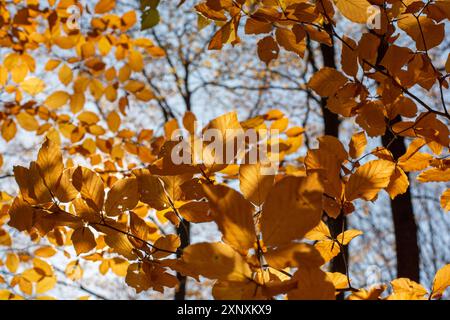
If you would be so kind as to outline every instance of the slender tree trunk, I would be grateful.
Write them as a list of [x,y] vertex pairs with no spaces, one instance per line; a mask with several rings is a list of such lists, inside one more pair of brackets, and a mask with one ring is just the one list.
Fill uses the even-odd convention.
[[[391,201],[391,206],[395,235],[397,262],[397,277],[406,277],[419,283],[420,277],[420,256],[417,235],[417,227],[414,214],[411,196],[410,188],[408,188],[405,194],[399,195]],[[389,130],[382,138],[383,145],[390,150],[396,160],[406,152],[406,148],[404,138],[399,136],[396,139]],[[396,121],[401,120],[397,117]]]
[[[391,208],[394,227],[396,245],[397,267],[397,277],[406,277],[419,283],[420,277],[420,255],[417,234],[417,227],[414,214],[411,196],[410,187],[407,190],[403,195],[398,195],[395,199],[391,200]],[[404,137],[399,136],[395,137],[391,131],[387,130],[382,139],[383,146],[389,149],[395,159],[397,159],[405,153],[406,149]],[[378,35],[380,39],[380,44],[378,50],[376,67],[380,69],[385,69],[380,64],[389,47],[388,34]],[[402,120],[401,116],[397,116],[392,122],[392,125]],[[409,180],[409,174],[407,174]]]
[[[189,245],[190,243],[190,224],[188,221],[182,220],[177,228],[177,234],[179,235],[181,244],[180,243],[180,248],[183,249]],[[174,300],[185,300],[186,296],[186,276],[184,276],[180,273],[177,273],[176,275],[179,282],[179,287],[177,291],[175,293]],[[182,253],[180,251],[177,255],[177,258],[180,258]]]
[[[324,124],[324,134],[339,138],[339,129],[340,121],[337,114],[330,111],[327,107],[327,98],[321,98],[321,106]],[[348,261],[348,251],[346,246],[343,253],[334,258],[331,262],[331,272],[338,272],[346,274]],[[323,64],[325,67],[336,68],[335,57],[335,45],[329,46],[322,44],[320,47],[323,59]],[[346,229],[347,225],[346,217],[341,214],[336,219],[330,218],[328,224],[332,236],[336,237],[338,234]],[[337,297],[342,300],[345,296],[341,294]]]
[[[180,57],[180,60],[183,61],[184,77],[184,92],[180,91],[180,93],[183,97],[185,104],[185,111],[192,111],[192,93],[189,88],[190,74],[190,64],[187,59]],[[180,223],[176,230],[177,234],[180,238],[180,246],[177,254],[177,258],[181,257],[183,249],[190,245],[190,223],[182,218]],[[179,287],[175,294],[174,299],[177,300],[186,300],[186,283],[187,277],[182,275],[178,271],[176,275],[179,282]]]

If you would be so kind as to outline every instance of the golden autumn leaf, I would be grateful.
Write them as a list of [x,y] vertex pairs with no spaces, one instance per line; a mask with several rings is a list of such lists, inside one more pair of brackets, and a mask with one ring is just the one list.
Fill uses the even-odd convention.
[[344,16],[351,21],[357,23],[368,23],[369,12],[368,10],[371,5],[367,0],[334,0],[336,6],[342,14]]
[[141,239],[145,241],[149,240],[151,234],[155,233],[158,229],[154,227],[152,227],[148,224],[135,213],[131,211],[130,214],[130,229],[132,233]]
[[55,191],[54,192],[55,196],[62,202],[69,202],[75,199],[79,193],[79,191],[73,186],[72,181],[73,174],[76,168],[72,167],[64,170],[59,180],[58,185]]
[[319,251],[313,246],[309,244],[303,243],[293,243],[273,249],[268,249],[264,256],[269,266],[277,269],[294,268],[302,266],[319,267],[325,263],[325,261]]
[[372,160],[357,169],[351,176],[345,186],[345,196],[347,201],[352,201],[358,198],[362,198],[368,201],[373,200],[381,189],[386,188],[389,184],[391,175],[392,175],[395,169],[395,163],[385,160]]
[[95,13],[100,14],[102,14],[110,11],[114,9],[116,5],[116,1],[114,0],[101,0],[97,2],[94,9]]
[[57,252],[52,246],[44,246],[40,248],[39,248],[34,251],[34,254],[37,256],[46,258],[54,256]]
[[438,270],[436,274],[433,283],[432,290],[432,297],[435,298],[440,298],[446,289],[446,288],[450,286],[450,264],[448,264]]
[[422,299],[427,294],[427,290],[423,286],[416,282],[406,278],[399,278],[391,281],[391,285],[393,289],[393,294],[387,298],[390,300],[417,300]]
[[208,199],[210,208],[213,212],[212,216],[222,233],[224,241],[238,251],[245,251],[253,247],[256,240],[255,226],[253,220],[254,207],[239,193],[228,187],[221,185],[214,186],[204,185],[204,191]]
[[58,75],[60,82],[67,86],[71,81],[72,81],[73,77],[72,69],[70,68],[65,64],[59,69]]
[[24,91],[32,96],[34,96],[40,93],[44,90],[45,86],[45,84],[43,80],[36,77],[30,77],[20,83],[20,88]]
[[89,227],[81,227],[79,228],[78,228],[72,233],[71,240],[74,246],[75,250],[77,254],[78,255],[89,252],[90,251],[96,247],[96,242],[94,234],[92,232]]
[[403,170],[407,172],[416,171],[422,170],[429,166],[429,163],[432,158],[433,157],[429,154],[418,151],[427,144],[423,139],[418,138],[412,141],[409,145],[405,154],[401,156],[398,160],[398,164]]
[[39,151],[36,163],[39,169],[40,176],[41,176],[44,182],[46,187],[53,192],[56,191],[59,181],[64,169],[61,150],[59,145],[50,139],[46,139]]
[[44,102],[44,103],[48,108],[53,109],[57,109],[61,107],[66,104],[69,100],[70,96],[67,92],[63,91],[55,91],[49,96],[47,98]]
[[89,205],[93,205],[93,206],[98,212],[103,208],[104,198],[104,187],[102,179],[98,175],[92,171],[86,168],[79,166],[74,171],[72,177],[72,182],[74,187],[80,192],[83,199],[87,201]]
[[12,119],[8,119],[4,121],[3,121],[1,129],[1,134],[5,141],[7,141],[7,142],[11,140],[15,137],[17,130],[17,128],[15,123]]
[[367,144],[367,139],[364,132],[358,132],[353,135],[349,144],[349,155],[354,159],[356,159],[360,157],[363,153]]
[[244,258],[229,246],[227,244],[215,242],[217,243],[199,243],[191,245],[184,249],[183,252],[182,261],[186,263],[191,270],[198,274],[211,279],[215,279],[233,281],[244,281],[251,278],[252,273],[249,265],[245,262]]
[[354,292],[347,298],[350,300],[377,300],[379,299],[381,294],[385,291],[387,286],[385,285],[380,285],[382,286],[378,286],[370,288],[369,290],[363,289],[358,290],[358,292]]
[[105,243],[110,247],[116,252],[124,257],[129,260],[135,260],[136,256],[134,252],[134,248],[132,244],[126,235],[117,231],[113,230],[107,230],[108,232],[105,237]]
[[449,181],[450,177],[450,168],[445,169],[433,168],[429,169],[422,172],[418,175],[417,180],[422,183],[427,182],[444,182]]
[[119,127],[120,127],[121,121],[120,117],[117,112],[113,111],[107,116],[107,123],[110,130],[114,132],[118,131]]
[[341,73],[335,69],[327,67],[324,67],[313,75],[313,76],[309,81],[307,85],[318,94],[324,97],[328,97],[334,95],[337,91],[340,88],[347,82],[347,78]]
[[133,177],[134,178],[127,178],[116,181],[112,187],[108,192],[105,204],[105,211],[108,216],[116,216],[126,211],[134,208],[137,204],[139,200],[138,186],[137,179]]
[[204,201],[192,201],[185,204],[178,208],[180,215],[186,220],[190,222],[196,223],[200,223],[213,221],[213,216],[211,212],[210,213],[209,203]]
[[15,273],[17,270],[19,266],[20,261],[18,255],[15,253],[13,252],[9,252],[11,253],[7,253],[6,257],[5,264],[7,268],[10,272]]
[[155,258],[162,258],[167,256],[171,254],[172,253],[176,252],[177,248],[181,245],[181,241],[178,235],[170,234],[168,235],[159,237],[154,243],[154,249],[152,255]]
[[391,199],[394,199],[397,195],[402,194],[404,194],[407,190],[409,186],[409,181],[408,177],[405,173],[400,167],[396,166],[395,170],[390,179],[389,185],[384,189],[389,193]]
[[274,175],[269,172],[270,168],[266,166],[262,165],[259,162],[255,164],[244,164],[240,165],[239,169],[239,173],[240,189],[246,199],[259,206],[263,203],[269,191],[273,184],[274,180]]
[[147,169],[137,170],[132,172],[137,176],[138,188],[140,196],[140,200],[145,203],[149,205],[153,208],[159,210],[163,210],[169,207],[170,205],[163,187],[162,181],[156,176],[151,174]]
[[83,270],[80,265],[78,260],[76,260],[68,263],[65,269],[65,273],[68,278],[73,281],[75,281],[80,280],[83,276]]
[[288,291],[288,298],[295,300],[335,300],[335,288],[332,280],[327,274],[317,267],[300,267],[295,273],[293,277],[297,282],[297,286],[295,289]]
[[318,174],[313,174],[307,177],[286,177],[274,185],[268,194],[265,202],[263,208],[260,221],[263,240],[266,245],[273,246],[278,246],[287,244],[296,239],[300,239],[320,222],[322,211],[322,196],[323,188],[318,179]]
[[28,131],[35,131],[39,128],[39,124],[35,117],[27,112],[23,111],[17,115],[17,120],[20,126],[24,129]]

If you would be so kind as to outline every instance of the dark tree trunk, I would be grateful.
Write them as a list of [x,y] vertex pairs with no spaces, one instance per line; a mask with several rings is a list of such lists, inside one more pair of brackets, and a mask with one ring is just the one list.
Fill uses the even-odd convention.
[[[405,194],[399,195],[391,201],[391,206],[395,233],[397,264],[397,277],[406,277],[419,283],[420,277],[420,256],[417,235],[417,227],[414,214],[411,196],[410,188],[408,188]],[[406,152],[406,148],[404,138],[399,136],[395,139],[392,132],[388,131],[382,138],[383,145],[390,150],[396,160]],[[398,117],[395,122],[400,120]]]
[[[327,107],[327,98],[321,98],[321,106],[324,124],[324,134],[339,138],[339,129],[340,121],[337,114],[330,111]],[[334,258],[331,262],[331,272],[338,272],[346,274],[348,261],[348,251],[346,246],[343,253]],[[337,69],[336,68],[335,57],[335,49],[334,44],[331,47],[323,44],[320,45],[323,61],[323,66]],[[332,236],[336,237],[338,234],[346,229],[347,225],[346,217],[341,214],[336,219],[330,218],[328,221],[328,225]],[[340,294],[337,299],[343,299],[345,295]]]
[[[188,221],[182,220],[177,228],[177,234],[179,235],[181,244],[180,245],[180,249],[186,248],[190,243],[190,224]],[[179,288],[175,293],[174,300],[185,300],[186,296],[186,276],[184,276],[180,273],[177,273],[176,275],[179,282]],[[176,258],[180,258],[182,253],[179,249]]]

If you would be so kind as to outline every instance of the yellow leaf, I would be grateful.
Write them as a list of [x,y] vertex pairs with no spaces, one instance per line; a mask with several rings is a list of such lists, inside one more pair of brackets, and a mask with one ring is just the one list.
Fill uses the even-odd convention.
[[49,139],[46,139],[39,151],[36,163],[38,166],[40,175],[44,182],[46,187],[52,191],[56,191],[60,178],[63,172],[64,166],[60,146],[56,143]]
[[47,276],[45,277],[36,284],[36,292],[37,294],[41,294],[50,290],[54,288],[57,282],[56,276],[54,275],[50,276]]
[[15,273],[17,270],[19,266],[19,258],[17,254],[12,252],[9,252],[8,254],[7,252],[5,264],[7,268],[11,273]]
[[51,71],[55,69],[57,67],[58,67],[61,62],[60,60],[50,59],[49,59],[46,64],[45,66],[45,70],[47,71]]
[[441,196],[440,200],[441,206],[444,210],[449,211],[450,211],[450,188],[446,189]]
[[134,208],[137,204],[139,200],[138,186],[136,178],[126,178],[116,181],[108,193],[105,204],[105,211],[108,216],[116,216],[126,211]]
[[307,267],[301,266],[295,273],[292,279],[297,281],[297,286],[295,289],[288,291],[288,299],[293,300],[335,300],[335,288],[332,279],[323,271],[317,267]]
[[393,295],[390,296],[389,299],[396,300],[398,299],[403,300],[417,300],[423,298],[423,296],[427,294],[427,290],[421,285],[416,282],[406,278],[399,278],[392,281],[391,280],[391,284],[393,289]]
[[31,77],[27,79],[20,83],[20,88],[24,91],[32,96],[34,96],[43,91],[45,87],[45,85],[44,81],[38,78],[34,77]]
[[239,169],[239,173],[240,189],[246,199],[259,206],[264,202],[269,191],[273,184],[274,180],[274,175],[267,172],[270,168],[257,163],[258,164],[242,164]]
[[72,113],[75,114],[82,110],[84,106],[85,102],[85,97],[83,93],[74,93],[74,94],[70,96],[70,108]]
[[[336,289],[344,289],[348,288],[348,279],[346,275],[338,272],[327,272],[327,274],[328,278],[332,281],[335,288]],[[335,293],[338,294],[338,292]]]
[[363,153],[367,144],[367,140],[364,132],[358,132],[352,136],[351,140],[349,144],[349,155],[354,159],[356,159],[360,157]]
[[108,230],[107,236],[106,234],[105,239],[106,244],[110,247],[116,252],[129,260],[135,260],[137,256],[133,253],[134,248],[126,235],[113,230]]
[[271,246],[278,246],[290,243],[293,240],[302,238],[305,234],[316,226],[320,221],[322,213],[322,198],[323,188],[318,178],[318,175],[314,173],[307,177],[297,177],[289,176],[284,178],[273,186],[269,192],[263,207],[260,221],[264,244]]
[[320,221],[318,225],[308,232],[305,236],[306,239],[316,241],[328,240],[332,239],[332,237],[329,229],[327,225],[322,221]]
[[383,293],[387,286],[385,285],[380,285],[382,286],[378,286],[370,288],[370,290],[362,289],[361,288],[358,292],[354,292],[347,298],[350,300],[378,300],[381,294]]
[[96,242],[94,234],[92,232],[89,227],[81,227],[79,228],[78,228],[72,233],[71,240],[74,246],[75,250],[77,254],[78,255],[89,252],[90,251],[96,247]]
[[131,211],[130,214],[130,227],[131,233],[138,237],[139,238],[146,241],[150,239],[151,235],[155,233],[158,229],[156,227],[152,227],[148,224],[135,213]]
[[104,56],[106,56],[110,51],[112,47],[110,42],[106,36],[101,37],[101,38],[98,43],[98,47],[101,55]]
[[285,131],[288,126],[289,120],[288,118],[282,118],[277,120],[276,120],[271,124],[270,129],[271,130],[278,130],[280,133]]
[[80,265],[78,261],[72,261],[68,263],[65,269],[65,273],[68,278],[73,281],[76,281],[81,279],[83,275],[83,270]]
[[23,111],[17,115],[17,120],[20,126],[24,129],[28,131],[35,131],[39,128],[39,124],[35,117],[30,114],[27,112]]
[[362,198],[368,201],[373,200],[377,195],[379,191],[389,185],[391,175],[392,175],[395,169],[395,163],[385,160],[373,160],[360,167],[351,175],[349,180],[345,186],[345,195],[347,201],[352,201],[358,198]]
[[430,154],[419,152],[419,150],[427,144],[423,139],[418,138],[410,143],[405,154],[401,156],[398,160],[398,165],[406,172],[422,170],[429,166],[429,162],[433,158]]
[[142,54],[139,51],[133,50],[131,51],[130,51],[128,59],[129,65],[133,71],[138,72],[142,71],[142,70],[144,67],[144,63]]
[[320,252],[313,246],[309,244],[303,243],[294,243],[273,249],[269,248],[265,254],[264,252],[264,257],[270,267],[278,269],[293,268],[302,266],[315,267],[319,267],[325,263],[325,261],[322,256]]
[[116,111],[112,111],[107,117],[107,121],[108,127],[111,131],[115,132],[119,129],[121,122],[121,121],[120,117]]
[[168,235],[159,237],[154,243],[154,253],[151,255],[155,258],[159,259],[167,256],[171,254],[170,252],[174,252],[180,247],[181,243],[180,237],[174,234],[170,234]]
[[104,188],[102,179],[98,175],[92,171],[86,168],[78,166],[75,170],[72,177],[72,182],[74,186],[81,194],[88,204],[93,206],[98,212],[103,208],[104,196]]
[[67,86],[71,81],[72,81],[73,77],[72,69],[70,68],[65,64],[59,69],[58,75],[60,82]]
[[8,223],[8,225],[15,228],[20,231],[24,231],[25,230],[30,231],[33,226],[34,214],[34,210],[30,207],[28,203],[24,201],[21,197],[16,197],[13,202],[9,210],[10,220]]
[[390,195],[391,199],[394,199],[397,195],[405,193],[407,191],[409,184],[408,176],[405,173],[400,167],[396,167],[390,179],[389,185],[385,189],[388,193]]
[[67,92],[63,91],[57,91],[55,92],[49,96],[47,98],[44,103],[48,108],[53,109],[57,109],[61,107],[66,104],[69,100],[70,96]]
[[229,246],[223,243],[217,243],[198,243],[189,246],[183,250],[182,261],[186,263],[189,268],[195,273],[211,279],[215,279],[233,281],[244,281],[248,279],[251,279],[252,273],[250,268],[241,255],[240,255]]
[[363,233],[362,231],[353,229],[349,229],[351,230],[347,230],[343,233],[340,233],[337,237],[336,235],[336,240],[343,245],[348,245],[349,242],[356,237],[362,235]]
[[445,265],[445,266],[438,270],[436,274],[433,282],[432,293],[432,297],[435,298],[440,298],[448,286],[450,286],[450,264]]
[[136,175],[138,182],[138,187],[140,195],[140,200],[145,203],[149,205],[153,208],[159,210],[163,210],[169,208],[169,203],[163,187],[162,181],[156,176],[150,174],[149,170],[145,169],[141,169],[139,170],[135,170],[132,172]]
[[450,181],[450,168],[445,169],[433,168],[422,172],[418,175],[417,180],[422,183],[425,182],[445,182]]
[[2,122],[1,132],[2,136],[7,142],[14,138],[15,134],[16,136],[17,128],[15,122],[11,119],[7,119]]
[[46,258],[54,256],[57,252],[52,246],[44,246],[40,248],[39,248],[34,251],[34,254],[37,256]]
[[95,13],[100,14],[102,14],[110,11],[114,9],[116,5],[116,1],[114,0],[100,0],[96,5],[94,9]]
[[58,184],[58,186],[55,192],[55,196],[62,202],[68,203],[69,202],[75,199],[79,192],[73,185],[72,182],[72,177],[74,172],[76,168],[69,168],[64,170]]
[[186,220],[190,222],[197,223],[207,222],[214,221],[211,212],[210,214],[209,206],[208,202],[200,201],[192,201],[182,205],[178,210],[181,216]]
[[256,240],[255,228],[253,218],[254,207],[239,193],[233,189],[223,185],[205,185],[203,189],[209,202],[211,210],[213,211],[213,217],[223,235],[224,241],[238,251],[245,251],[253,247]]
[[368,10],[371,5],[368,1],[364,0],[334,0],[337,7],[342,14],[344,16],[351,21],[357,23],[367,23],[369,14]]

